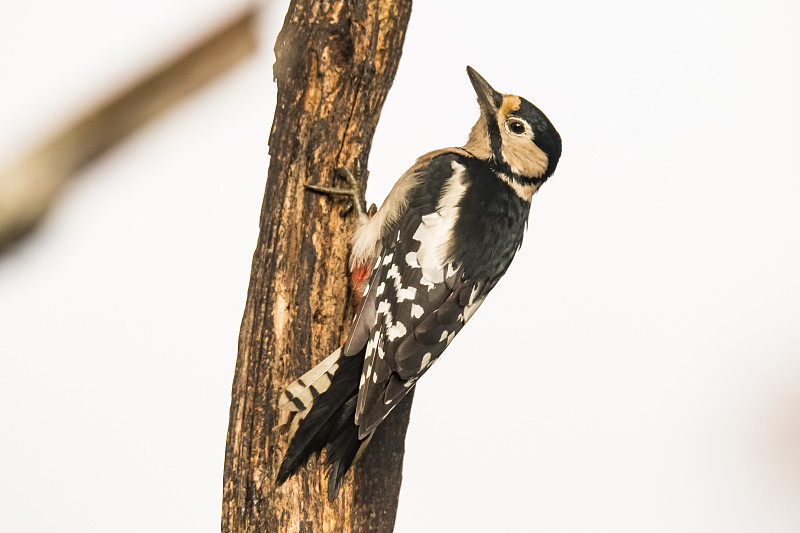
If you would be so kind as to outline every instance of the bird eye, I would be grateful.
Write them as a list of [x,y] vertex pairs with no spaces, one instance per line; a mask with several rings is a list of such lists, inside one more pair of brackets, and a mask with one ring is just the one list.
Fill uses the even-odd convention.
[[520,135],[524,133],[526,129],[524,123],[518,120],[512,120],[507,123],[507,125],[510,131],[515,134]]

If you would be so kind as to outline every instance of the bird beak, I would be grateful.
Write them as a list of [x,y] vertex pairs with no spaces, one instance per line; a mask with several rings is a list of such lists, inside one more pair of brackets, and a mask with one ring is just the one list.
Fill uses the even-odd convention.
[[482,111],[490,116],[494,116],[499,108],[502,104],[503,98],[502,94],[494,90],[488,82],[470,66],[467,66],[467,72],[474,89],[477,95]]

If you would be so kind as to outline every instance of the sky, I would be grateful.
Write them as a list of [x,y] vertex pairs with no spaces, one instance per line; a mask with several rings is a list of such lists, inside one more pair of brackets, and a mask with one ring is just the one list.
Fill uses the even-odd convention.
[[[543,110],[560,132],[565,147],[557,171],[535,196],[526,240],[506,276],[418,387],[408,437],[396,532],[442,531],[795,532],[800,526],[800,131],[800,7],[791,1],[727,2],[696,0],[654,5],[638,2],[459,2],[415,2],[398,72],[382,113],[372,148],[367,200],[378,204],[415,157],[436,148],[463,144],[479,110],[464,69],[469,63],[500,91],[522,95]],[[218,531],[224,446],[238,331],[244,304],[267,165],[266,143],[276,94],[271,80],[272,44],[287,4],[279,1],[268,9],[261,52],[131,137],[79,175],[38,232],[0,259],[0,531],[32,532]],[[7,78],[0,93],[0,161],[9,158],[113,84],[129,80],[169,49],[179,47],[241,2],[140,1],[136,11],[113,2],[85,1],[0,7],[0,55]]]

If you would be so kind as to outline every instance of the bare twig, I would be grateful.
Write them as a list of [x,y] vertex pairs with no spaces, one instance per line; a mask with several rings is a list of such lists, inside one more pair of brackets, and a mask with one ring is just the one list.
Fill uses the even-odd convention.
[[160,113],[255,50],[257,42],[255,29],[256,7],[250,7],[180,55],[130,87],[124,90],[58,133],[7,169],[0,169],[0,251],[34,227],[56,200],[62,187],[70,177],[136,128]]

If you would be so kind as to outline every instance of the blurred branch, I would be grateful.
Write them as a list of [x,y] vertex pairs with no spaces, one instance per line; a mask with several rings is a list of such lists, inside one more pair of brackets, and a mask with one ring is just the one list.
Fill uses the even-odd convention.
[[257,46],[256,23],[258,9],[251,6],[172,60],[79,119],[6,169],[0,169],[0,252],[17,239],[23,236],[41,220],[56,200],[65,182],[74,174],[134,130],[253,52]]

